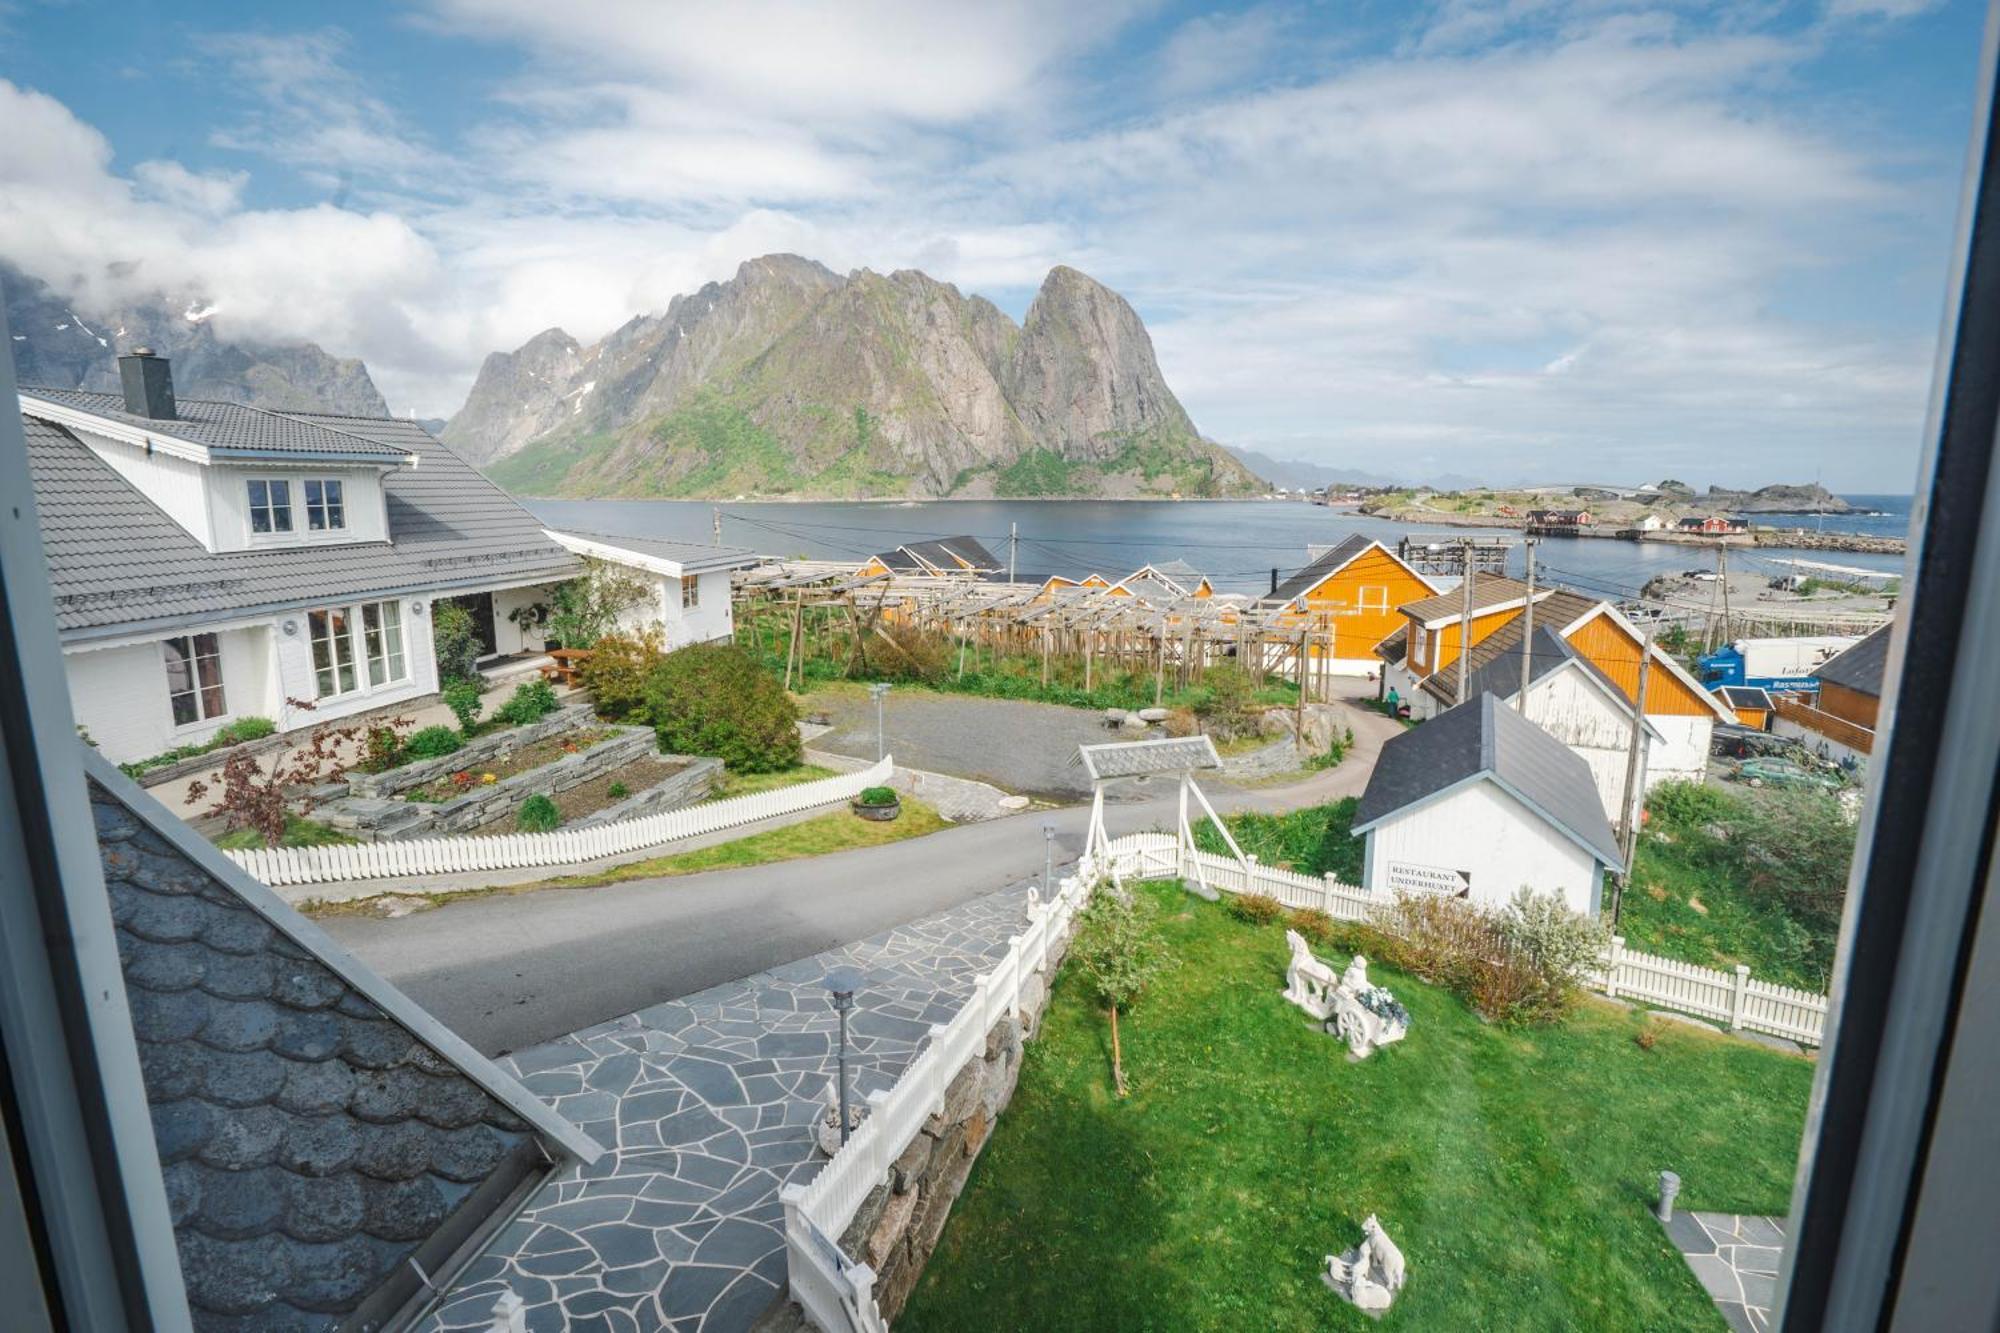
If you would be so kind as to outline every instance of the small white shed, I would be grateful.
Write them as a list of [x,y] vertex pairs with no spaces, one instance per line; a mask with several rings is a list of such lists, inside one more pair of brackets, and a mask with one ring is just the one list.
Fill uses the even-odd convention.
[[1443,893],[1490,907],[1505,906],[1524,886],[1558,894],[1573,911],[1594,916],[1601,907],[1603,875],[1624,865],[1589,765],[1567,746],[1501,703],[1496,693],[1484,693],[1390,741],[1384,747],[1356,813],[1355,832],[1365,837],[1364,887],[1372,893]]

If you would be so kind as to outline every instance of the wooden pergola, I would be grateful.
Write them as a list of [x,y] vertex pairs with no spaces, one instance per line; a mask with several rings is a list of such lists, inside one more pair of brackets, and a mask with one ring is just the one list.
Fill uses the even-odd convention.
[[1210,737],[1203,735],[1081,745],[1070,764],[1083,766],[1092,783],[1092,807],[1084,854],[1103,856],[1113,869],[1114,882],[1120,882],[1109,854],[1110,841],[1104,817],[1106,787],[1119,780],[1149,780],[1158,776],[1178,779],[1177,860],[1183,865],[1193,865],[1202,896],[1212,899],[1218,895],[1208,885],[1199,860],[1187,856],[1195,850],[1189,804],[1191,794],[1215,825],[1238,862],[1247,864],[1246,858],[1221,818],[1193,778],[1197,772],[1219,772],[1223,766]]

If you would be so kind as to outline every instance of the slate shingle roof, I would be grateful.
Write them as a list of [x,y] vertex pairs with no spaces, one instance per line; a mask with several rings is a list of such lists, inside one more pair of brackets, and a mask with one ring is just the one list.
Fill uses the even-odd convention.
[[936,570],[948,573],[965,572],[968,565],[973,572],[988,573],[1003,572],[1006,566],[975,538],[968,535],[950,537],[907,543],[893,550],[879,553],[873,557],[894,572],[926,574]]
[[453,1252],[549,1159],[533,1126],[338,971],[170,839],[106,785],[113,777],[90,783],[102,864],[181,1265],[197,1330],[207,1333],[318,1333],[358,1314],[372,1328],[420,1290],[410,1260],[436,1278]]
[[1821,665],[1813,674],[1823,682],[1830,682],[1869,696],[1879,698],[1882,692],[1891,627],[1884,625]]
[[419,456],[419,467],[397,469],[384,478],[391,542],[211,553],[66,430],[23,414],[23,423],[59,629],[71,640],[151,628],[211,623],[235,614],[304,607],[357,598],[484,588],[567,578],[581,571],[582,563],[546,536],[540,521],[414,423],[325,417]]
[[1279,584],[1276,590],[1268,596],[1267,601],[1289,602],[1303,595],[1354,559],[1372,544],[1372,539],[1357,534],[1352,535],[1311,561],[1307,565]]
[[1385,743],[1355,813],[1356,832],[1469,780],[1486,774],[1613,870],[1622,866],[1622,859],[1588,764],[1568,747],[1502,703],[1495,694],[1486,694],[1449,710]]
[[[1566,589],[1559,588],[1545,593],[1538,588],[1534,617],[1537,639],[1545,628],[1561,628],[1573,624],[1598,605],[1598,600]],[[1526,620],[1518,614],[1476,643],[1464,660],[1476,677],[1482,670],[1508,657],[1517,659]],[[1455,703],[1459,662],[1455,660],[1422,682],[1425,691],[1446,703]],[[1521,585],[1517,596],[1525,595],[1525,583]],[[1516,666],[1512,678],[1517,684],[1519,674]],[[1476,589],[1476,595],[1484,596],[1482,580],[1481,589]],[[1485,597],[1489,601],[1501,600],[1496,597]]]
[[1197,736],[1080,746],[1070,764],[1080,764],[1096,779],[1105,779],[1220,769],[1220,761],[1210,738]]
[[22,386],[20,392],[150,432],[204,446],[216,455],[261,457],[272,454],[298,454],[307,458],[333,457],[359,462],[372,460],[399,464],[408,451],[388,442],[351,433],[336,423],[344,419],[301,413],[284,413],[216,400],[181,399],[176,403],[177,419],[163,421],[127,412],[122,393]]

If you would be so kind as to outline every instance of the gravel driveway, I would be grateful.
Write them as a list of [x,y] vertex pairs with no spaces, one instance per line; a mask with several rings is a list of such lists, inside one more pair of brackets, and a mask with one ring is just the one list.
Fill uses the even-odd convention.
[[[1089,796],[1089,786],[1082,768],[1067,766],[1079,744],[1131,737],[1105,728],[1099,711],[1030,702],[892,689],[883,702],[886,745],[900,765],[979,779],[1014,793],[1067,801]],[[869,760],[876,758],[875,704],[863,693],[831,690],[808,698],[807,712],[826,711],[834,728],[811,742],[814,747]]]

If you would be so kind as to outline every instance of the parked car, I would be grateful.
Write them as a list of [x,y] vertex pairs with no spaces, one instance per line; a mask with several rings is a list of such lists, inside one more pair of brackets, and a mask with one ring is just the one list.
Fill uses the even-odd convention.
[[1785,758],[1802,764],[1808,762],[1809,752],[1798,741],[1739,724],[1719,723],[1713,727],[1711,750],[1718,758],[1747,759],[1764,756]]
[[1772,757],[1746,759],[1737,765],[1732,775],[1736,779],[1756,788],[1766,785],[1779,787],[1838,791],[1846,785],[1845,780],[1835,772],[1814,769],[1787,759]]

